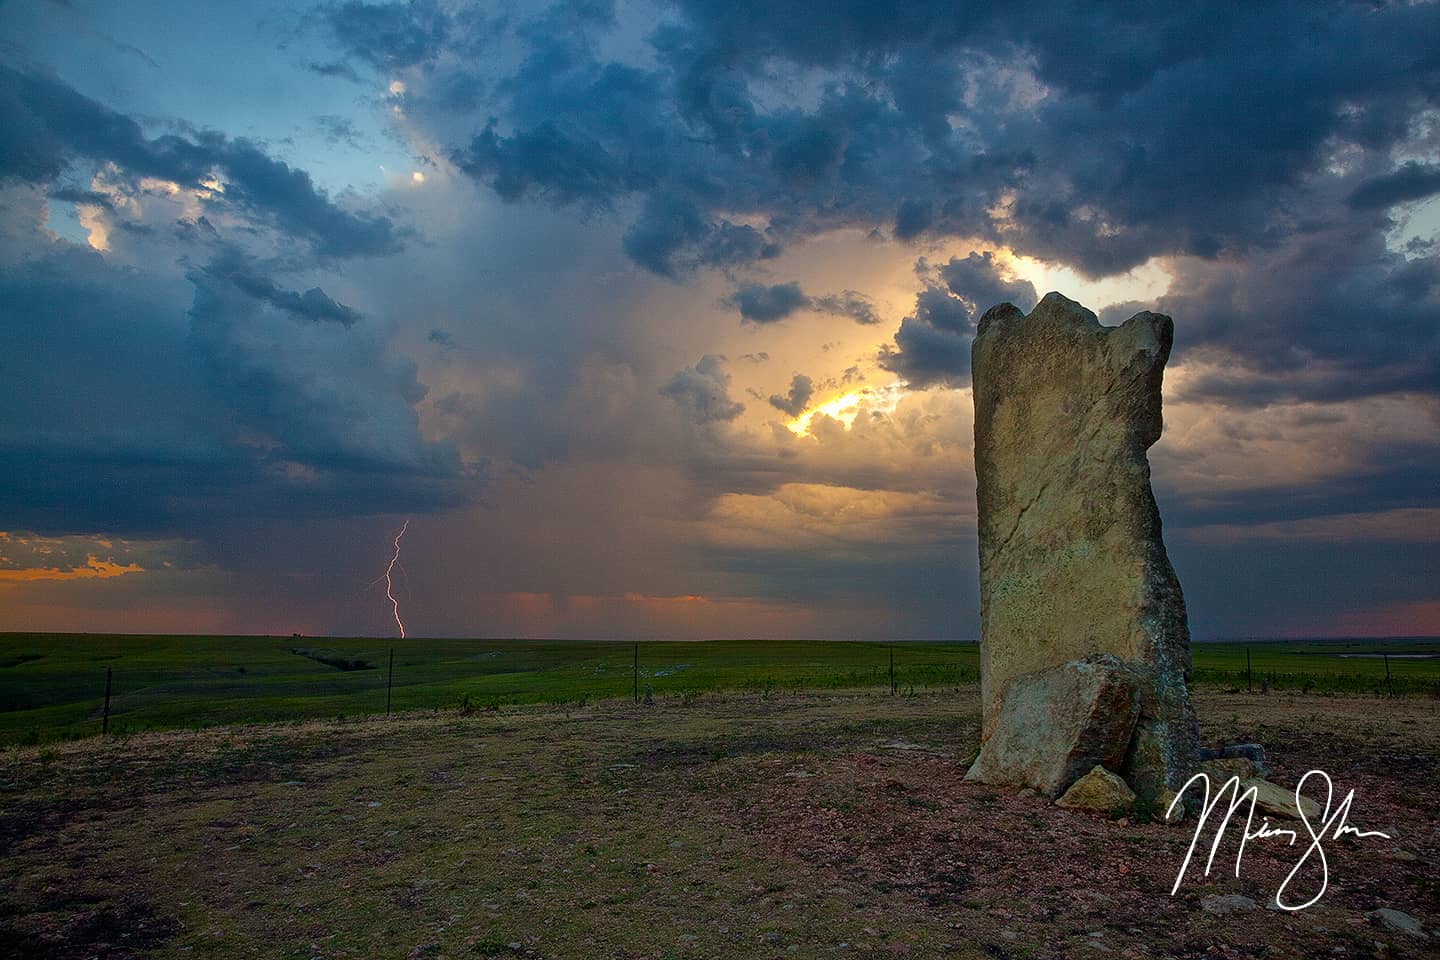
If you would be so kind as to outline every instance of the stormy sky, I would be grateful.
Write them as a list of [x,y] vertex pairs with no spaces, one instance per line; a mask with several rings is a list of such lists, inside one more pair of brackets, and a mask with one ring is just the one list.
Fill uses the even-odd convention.
[[1025,309],[1056,289],[1116,324],[1142,308],[1173,315],[1177,341],[1165,385],[1165,434],[1150,453],[1157,496],[1196,636],[1440,634],[1440,4],[1419,2],[1162,3],[714,0],[535,3],[210,3],[29,0],[0,12],[0,629],[385,634],[396,629],[378,578],[408,517],[396,592],[410,635],[578,637],[976,637],[978,628],[969,346],[979,314],[1002,300]]

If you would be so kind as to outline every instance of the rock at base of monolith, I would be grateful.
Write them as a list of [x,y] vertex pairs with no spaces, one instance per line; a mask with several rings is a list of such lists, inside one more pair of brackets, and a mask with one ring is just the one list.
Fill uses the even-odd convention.
[[1165,786],[1159,792],[1155,802],[1158,819],[1166,825],[1175,825],[1183,822],[1186,815],[1186,804],[1182,801],[1176,804],[1177,792]]
[[[1302,819],[1301,811],[1304,810],[1304,818],[1312,824],[1319,824],[1322,820],[1322,811],[1317,803],[1308,797],[1297,797],[1294,791],[1258,778],[1251,778],[1242,781],[1238,787],[1241,795],[1253,788],[1256,792],[1255,807],[1260,813],[1295,820]],[[1222,782],[1213,785],[1217,789],[1223,786]]]
[[1134,803],[1136,795],[1119,776],[1097,765],[1092,770],[1075,781],[1056,801],[1056,805],[1063,808],[1083,810],[1098,813],[1112,813],[1125,809]]
[[1032,788],[1053,799],[1061,795],[1080,777],[1097,765],[1115,771],[1122,768],[1137,725],[1143,677],[1114,655],[1102,654],[1010,679],[989,736],[965,778],[991,784]]
[[1213,784],[1222,784],[1231,777],[1235,777],[1242,781],[1262,776],[1255,763],[1248,759],[1240,757],[1220,758],[1200,761],[1195,770],[1205,773]]
[[1161,381],[1174,330],[1170,318],[1142,311],[1118,327],[1102,327],[1092,312],[1053,292],[1027,316],[1008,303],[992,308],[982,317],[972,348],[980,575],[983,743],[995,736],[1006,690],[1016,678],[1097,653],[1111,653],[1146,675],[1134,740],[1120,774],[1149,802],[1166,786],[1177,790],[1188,777],[1196,753],[1196,724],[1186,685],[1190,668],[1189,635],[1182,593],[1164,547],[1146,452],[1161,433]]

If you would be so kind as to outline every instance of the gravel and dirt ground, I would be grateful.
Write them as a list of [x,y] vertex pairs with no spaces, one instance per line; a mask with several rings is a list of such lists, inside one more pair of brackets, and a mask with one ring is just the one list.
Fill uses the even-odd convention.
[[[978,688],[912,696],[841,693],[664,697],[651,708],[606,701],[571,710],[543,707],[155,733],[0,752],[0,942],[10,957],[512,957],[541,958],[836,957],[1440,957],[1440,700],[1203,694],[1196,697],[1206,741],[1259,741],[1269,748],[1275,781],[1291,786],[1308,768],[1326,769],[1340,791],[1356,790],[1351,823],[1394,836],[1328,842],[1329,889],[1316,907],[1292,914],[1264,906],[1301,852],[1275,839],[1251,840],[1236,878],[1233,841],[1224,844],[1209,878],[1194,866],[1175,897],[1169,891],[1195,831],[1133,815],[1109,820],[1056,808],[1037,797],[960,781],[978,737]],[[1384,907],[1410,916],[1424,932],[1407,933],[1370,914]]]

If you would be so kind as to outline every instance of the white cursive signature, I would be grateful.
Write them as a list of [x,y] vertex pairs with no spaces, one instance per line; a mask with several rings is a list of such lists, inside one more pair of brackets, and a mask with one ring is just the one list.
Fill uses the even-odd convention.
[[[1346,823],[1355,796],[1352,788],[1331,812],[1334,791],[1331,779],[1326,772],[1315,768],[1304,775],[1295,788],[1296,806],[1311,843],[1277,890],[1274,901],[1282,910],[1299,911],[1316,903],[1328,887],[1328,864],[1323,844],[1324,839],[1338,839],[1348,833],[1358,837],[1378,837],[1390,839],[1388,834],[1378,831],[1363,831]],[[1204,799],[1194,836],[1171,891],[1172,897],[1179,888],[1210,816],[1228,792],[1230,796],[1229,806],[1217,827],[1204,872],[1208,877],[1224,832],[1236,810],[1248,799],[1249,803],[1245,826],[1235,860],[1235,877],[1239,876],[1245,845],[1249,840],[1286,837],[1292,847],[1298,840],[1297,831],[1272,827],[1265,818],[1258,828],[1253,827],[1257,790],[1254,786],[1241,791],[1239,776],[1231,776],[1211,799],[1209,776],[1203,772],[1191,776],[1171,802],[1166,814],[1168,820],[1190,787],[1198,781],[1204,785]],[[1318,856],[1322,882],[1314,896],[1299,905],[1287,904],[1283,896],[1296,875],[1312,856]],[[1305,784],[1315,776],[1323,778],[1326,792],[1319,831],[1307,818],[1302,797]]]

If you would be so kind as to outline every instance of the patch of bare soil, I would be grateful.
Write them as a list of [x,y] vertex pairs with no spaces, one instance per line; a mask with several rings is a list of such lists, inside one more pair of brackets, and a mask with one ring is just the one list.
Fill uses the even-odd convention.
[[[759,795],[734,806],[734,815],[773,846],[876,891],[905,890],[916,913],[954,928],[957,944],[977,946],[993,957],[1199,957],[1440,956],[1440,843],[1435,814],[1440,798],[1435,704],[1309,699],[1297,703],[1257,698],[1218,698],[1201,706],[1214,719],[1204,730],[1209,740],[1232,742],[1258,731],[1271,748],[1275,781],[1291,787],[1306,770],[1320,768],[1332,775],[1339,797],[1354,789],[1350,823],[1394,838],[1346,838],[1324,842],[1329,887],[1315,907],[1291,913],[1270,904],[1310,840],[1301,823],[1275,820],[1271,825],[1299,831],[1300,841],[1291,847],[1285,838],[1253,838],[1245,846],[1238,877],[1234,871],[1243,826],[1227,829],[1208,877],[1203,869],[1216,829],[1208,826],[1177,892],[1170,891],[1196,833],[1196,816],[1172,827],[1137,816],[1108,819],[1058,808],[1033,792],[1014,793],[963,781],[964,763],[958,757],[882,744],[795,763],[762,783]],[[1305,901],[1322,883],[1318,857],[1312,856],[1286,893],[1287,904]],[[1419,920],[1427,934],[1419,937],[1392,930],[1368,915],[1380,908],[1399,910]]]
[[[1107,820],[1057,808],[1037,796],[963,783],[964,763],[978,737],[978,690],[968,688],[906,698],[861,694],[707,697],[703,702],[603,703],[580,710],[516,709],[485,716],[424,715],[143,735],[0,752],[0,956],[26,958],[495,956],[627,960],[820,957],[1436,957],[1439,939],[1440,702],[1204,695],[1197,702],[1207,743],[1257,741],[1268,746],[1276,782],[1289,785],[1312,766],[1329,771],[1341,791],[1356,790],[1351,822],[1395,837],[1326,842],[1330,886],[1318,906],[1293,914],[1265,907],[1300,853],[1274,839],[1251,840],[1236,878],[1234,828],[1205,877],[1201,850],[1175,897],[1169,892],[1195,831],[1131,816]],[[1426,933],[1412,936],[1370,916],[1383,907],[1414,917]],[[1318,878],[1304,873],[1295,892],[1307,895]]]
[[31,910],[9,900],[0,901],[0,939],[6,956],[19,960],[88,960],[95,958],[118,960],[140,956],[162,944],[180,930],[180,924],[174,918],[157,913],[153,905],[143,900],[126,897],[115,898],[104,894],[63,893],[51,888],[44,910]]

